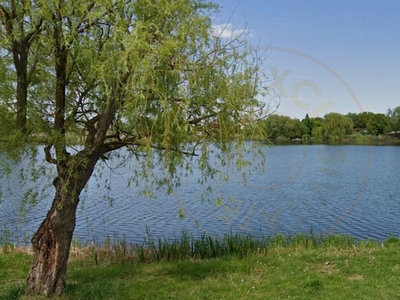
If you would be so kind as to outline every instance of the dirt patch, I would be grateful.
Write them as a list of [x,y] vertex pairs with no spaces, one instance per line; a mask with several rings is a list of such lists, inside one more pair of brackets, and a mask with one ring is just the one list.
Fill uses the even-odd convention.
[[356,274],[354,274],[350,276],[349,275],[348,280],[365,280],[365,279],[362,275]]
[[323,266],[319,267],[317,270],[317,272],[321,273],[326,274],[338,273],[339,271],[339,270],[335,265],[330,262],[325,262]]

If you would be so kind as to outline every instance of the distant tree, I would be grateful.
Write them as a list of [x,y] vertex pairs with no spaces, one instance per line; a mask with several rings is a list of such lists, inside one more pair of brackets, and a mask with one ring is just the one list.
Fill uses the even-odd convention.
[[269,139],[275,139],[279,137],[289,138],[287,139],[302,138],[307,132],[307,127],[299,120],[295,118],[293,119],[287,116],[278,115],[274,114],[268,117],[264,122],[264,126],[266,135]]
[[388,109],[387,114],[388,118],[389,117],[392,129],[392,130],[396,131],[400,131],[400,106],[397,107],[392,109]]
[[368,121],[374,114],[375,113],[369,112],[363,112],[359,113],[349,113],[345,116],[348,117],[353,121],[353,124],[354,128],[361,129],[366,129]]
[[275,139],[279,137],[286,137],[286,134],[285,127],[287,123],[290,119],[290,117],[286,116],[276,115],[278,114],[273,114],[268,117],[264,122],[265,130],[266,134],[269,139]]
[[370,134],[374,135],[378,135],[383,134],[388,132],[392,129],[391,125],[390,118],[384,114],[380,113],[378,114],[374,114],[369,120],[366,127]]
[[353,122],[354,129],[355,128],[363,128],[362,126],[362,122],[359,114],[355,113],[350,113],[346,114],[346,117],[350,118]]
[[307,130],[306,134],[310,135],[311,137],[313,126],[312,122],[308,114],[308,112],[305,117],[302,121],[302,123],[306,126]]
[[350,118],[338,113],[329,113],[324,116],[323,123],[323,130],[324,138],[331,139],[342,139],[345,135],[353,134],[353,123]]
[[319,140],[324,138],[324,134],[323,127],[321,126],[315,126],[317,127],[313,127],[312,133],[312,137],[315,138]]
[[322,123],[323,122],[323,118],[321,117],[316,117],[312,119],[316,122],[321,122]]
[[323,118],[319,117],[315,117],[317,118],[311,118],[312,130],[311,134],[313,138],[322,139],[323,137]]
[[367,128],[367,125],[370,119],[371,118],[376,114],[372,112],[361,112],[359,115],[359,122],[357,127],[359,128],[363,128],[363,129]]
[[303,135],[307,134],[308,130],[305,124],[299,120],[295,118],[296,119],[289,119],[286,123],[284,129],[284,136],[290,139],[301,138],[303,137]]

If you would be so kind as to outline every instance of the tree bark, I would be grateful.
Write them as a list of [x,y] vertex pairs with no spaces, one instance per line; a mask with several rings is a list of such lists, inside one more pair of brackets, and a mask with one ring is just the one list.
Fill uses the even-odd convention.
[[75,191],[72,195],[67,189],[63,189],[62,179],[55,179],[56,193],[51,209],[49,210],[45,219],[32,239],[32,245],[34,253],[33,262],[27,280],[27,294],[40,294],[51,297],[61,295],[65,287],[65,280],[67,269],[67,264],[72,237],[75,228],[76,214],[76,209],[80,199],[76,196],[81,191]]

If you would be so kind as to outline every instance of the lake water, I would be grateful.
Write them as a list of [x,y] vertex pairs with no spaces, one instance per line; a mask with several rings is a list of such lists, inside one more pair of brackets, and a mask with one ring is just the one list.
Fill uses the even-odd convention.
[[[196,175],[182,178],[180,186],[169,196],[157,191],[157,199],[152,199],[138,195],[136,188],[127,189],[127,181],[134,164],[116,170],[102,169],[102,176],[111,182],[111,190],[101,189],[101,180],[92,179],[83,195],[78,209],[75,236],[86,242],[102,242],[106,236],[125,238],[130,242],[142,242],[149,228],[153,236],[178,237],[184,229],[197,236],[205,232],[212,235],[219,235],[236,232],[265,235],[307,233],[312,228],[315,233],[334,233],[352,234],[357,238],[382,240],[391,235],[400,235],[400,146],[386,146],[286,145],[262,147],[265,154],[265,170],[261,173],[257,172],[249,173],[245,182],[235,168],[230,165],[221,171],[229,174],[230,180],[215,179],[212,183],[213,189],[211,193],[205,192],[206,187],[198,183]],[[8,233],[21,243],[27,242],[44,217],[50,205],[53,191],[44,199],[23,218],[18,214],[23,191],[30,186],[21,187],[17,182],[18,174],[13,174],[10,178],[2,181],[3,201],[0,205],[0,233],[3,237]],[[179,209],[184,210],[185,218],[179,218]],[[206,194],[206,200],[201,201],[201,194]],[[43,178],[43,186],[49,181]],[[106,199],[113,198],[112,204]]]

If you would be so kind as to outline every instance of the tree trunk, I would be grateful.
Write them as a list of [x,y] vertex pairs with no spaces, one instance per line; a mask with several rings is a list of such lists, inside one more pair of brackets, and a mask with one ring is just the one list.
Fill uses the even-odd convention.
[[18,65],[16,62],[15,64],[17,67],[17,91],[16,95],[17,103],[17,107],[16,122],[17,128],[21,130],[22,132],[26,132],[27,112],[27,92],[29,83],[27,77],[27,65],[28,67],[27,54],[23,51],[19,54],[19,58]]
[[71,243],[76,221],[76,210],[79,203],[79,195],[91,176],[95,166],[99,158],[99,153],[93,153],[89,156],[85,155],[85,151],[73,157],[69,156],[64,161],[58,162],[57,167],[58,176],[53,183],[56,189],[56,194],[51,207],[45,219],[42,223],[32,239],[32,245],[34,254],[33,261],[27,280],[27,294],[36,295],[44,295],[48,297],[58,296],[62,294],[66,284],[67,265]]
[[27,280],[27,294],[41,294],[49,297],[61,295],[65,287],[65,282],[70,247],[73,233],[75,228],[76,210],[79,200],[78,196],[80,192],[75,189],[63,189],[63,184],[59,178],[55,180],[56,194],[51,209],[49,210],[45,219],[32,239],[32,243],[34,254],[33,262]]

